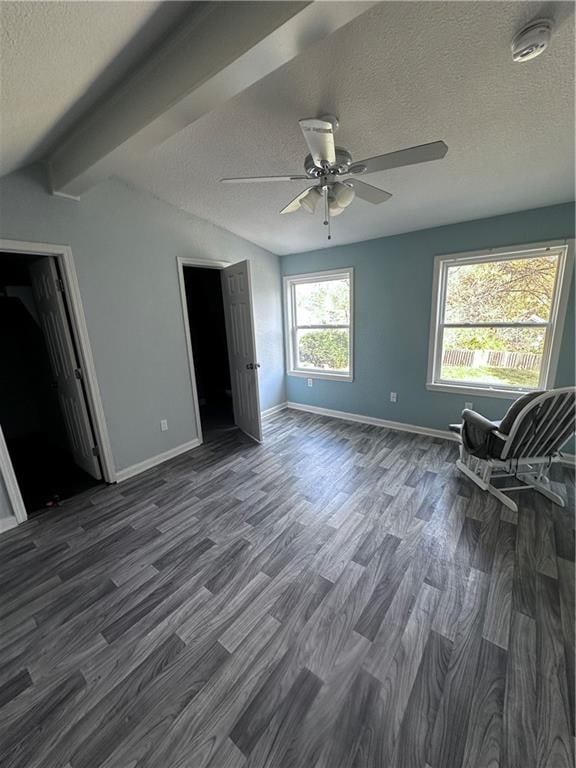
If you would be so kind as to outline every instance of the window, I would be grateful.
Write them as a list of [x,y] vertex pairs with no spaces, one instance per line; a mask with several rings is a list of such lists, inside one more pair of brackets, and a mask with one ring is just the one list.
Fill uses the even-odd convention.
[[286,347],[288,374],[345,381],[351,381],[353,377],[352,344],[352,311],[353,279],[352,268],[327,272],[285,277]]
[[564,311],[568,293],[567,244],[509,249],[480,255],[437,257],[435,268],[433,308],[430,349],[428,387],[456,391],[485,391],[503,395],[553,386]]

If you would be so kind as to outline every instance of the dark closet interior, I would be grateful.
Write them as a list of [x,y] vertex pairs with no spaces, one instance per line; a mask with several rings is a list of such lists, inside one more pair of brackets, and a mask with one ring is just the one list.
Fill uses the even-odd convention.
[[28,516],[50,509],[59,500],[66,499],[96,484],[94,479],[74,464],[68,446],[68,439],[51,370],[46,344],[37,315],[26,258],[20,255],[0,254],[0,343],[1,355],[0,378],[0,422]]
[[192,267],[184,267],[184,274],[186,297],[202,428],[205,439],[234,426],[234,420],[227,341],[220,270],[215,269]]

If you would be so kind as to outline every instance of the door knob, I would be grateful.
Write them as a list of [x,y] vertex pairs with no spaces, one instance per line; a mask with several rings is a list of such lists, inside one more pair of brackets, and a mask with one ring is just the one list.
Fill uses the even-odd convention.
[[248,363],[245,367],[249,370],[253,370],[261,367],[262,366],[258,363]]

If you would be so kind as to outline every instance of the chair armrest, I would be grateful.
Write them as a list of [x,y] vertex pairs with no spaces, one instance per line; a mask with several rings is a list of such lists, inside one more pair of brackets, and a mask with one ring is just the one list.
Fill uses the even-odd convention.
[[464,409],[462,412],[462,416],[464,423],[486,434],[490,433],[498,429],[499,424],[491,421],[487,419],[480,414],[470,409]]

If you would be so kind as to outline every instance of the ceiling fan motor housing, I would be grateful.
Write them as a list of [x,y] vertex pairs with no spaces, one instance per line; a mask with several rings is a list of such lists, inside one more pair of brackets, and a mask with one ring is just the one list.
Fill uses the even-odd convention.
[[327,173],[337,175],[343,175],[349,173],[349,169],[352,162],[352,158],[350,152],[344,148],[340,147],[335,147],[335,151],[336,159],[335,163],[324,168],[316,166],[311,155],[307,155],[304,162],[305,173],[311,178],[318,178]]

